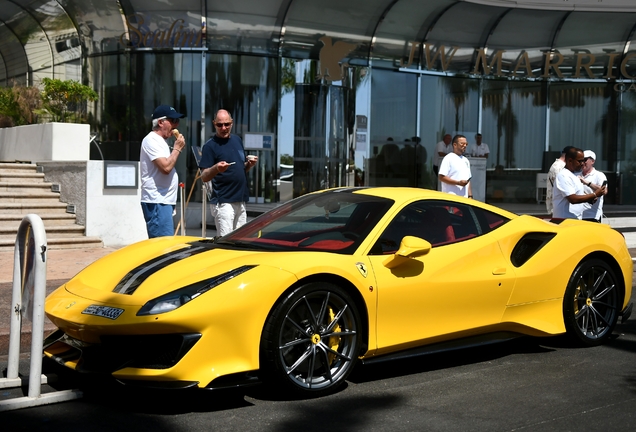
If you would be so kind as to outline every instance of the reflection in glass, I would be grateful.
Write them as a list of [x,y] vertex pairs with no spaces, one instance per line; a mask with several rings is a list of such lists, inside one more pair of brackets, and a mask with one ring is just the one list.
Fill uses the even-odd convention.
[[613,115],[608,110],[611,100],[615,100],[612,89],[613,85],[602,83],[550,83],[550,122],[549,141],[551,150],[560,150],[566,145],[573,145],[594,151],[597,155],[598,159],[595,164],[596,169],[604,169],[607,163],[607,157],[604,151],[606,143],[615,142],[615,128],[608,126],[616,123],[610,120]]
[[371,103],[370,143],[371,149],[367,169],[369,186],[406,186],[410,183],[400,156],[401,150],[411,143],[416,134],[417,92],[417,76],[413,74],[395,73],[378,69],[373,71],[371,83],[372,96]]
[[488,143],[490,148],[490,155],[487,167],[493,168],[500,164],[505,168],[541,168],[542,163],[543,145],[545,138],[545,98],[542,90],[543,84],[536,82],[510,82],[495,80],[483,80],[483,92],[482,129],[483,141]]
[[[487,179],[486,196],[488,201],[525,202],[533,202],[536,198],[535,189],[536,173],[541,171],[544,151],[546,106],[544,89],[546,84],[536,82],[510,82],[495,80],[484,80],[482,102],[482,140],[489,145],[490,153],[487,162]],[[475,140],[471,135],[469,142]]]
[[432,168],[435,158],[436,144],[442,139],[445,134],[455,135],[457,133],[465,133],[469,137],[477,131],[478,125],[478,95],[479,81],[456,78],[433,76],[421,76],[421,101],[420,124],[422,145],[428,158],[420,172],[421,177],[419,185],[433,189],[437,188],[437,179]]
[[631,91],[622,93],[622,103],[620,127],[620,135],[621,139],[620,144],[619,160],[622,186],[620,204],[631,205],[636,204],[636,92]]

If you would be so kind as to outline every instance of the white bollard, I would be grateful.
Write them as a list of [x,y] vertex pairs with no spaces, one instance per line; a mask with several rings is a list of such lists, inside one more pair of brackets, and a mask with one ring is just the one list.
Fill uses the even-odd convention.
[[180,234],[181,236],[185,236],[186,232],[186,228],[185,227],[186,223],[185,216],[185,186],[184,182],[179,184],[180,194],[180,199],[181,203],[180,212],[180,222],[181,220],[180,229]]
[[81,392],[76,390],[58,391],[41,395],[41,384],[48,382],[45,376],[41,374],[44,324],[44,303],[46,295],[46,262],[47,250],[46,235],[41,217],[34,214],[28,214],[23,219],[18,230],[15,244],[13,284],[7,378],[0,379],[0,388],[20,387],[23,381],[19,376],[19,363],[22,317],[28,310],[30,305],[32,310],[32,334],[28,396],[0,401],[0,412],[4,411],[47,404],[75,399],[81,397]]

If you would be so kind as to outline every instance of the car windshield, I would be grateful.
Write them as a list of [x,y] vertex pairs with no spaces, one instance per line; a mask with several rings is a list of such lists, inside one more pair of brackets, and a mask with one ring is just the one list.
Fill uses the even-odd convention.
[[220,246],[257,249],[262,250],[315,250],[346,254],[352,253],[360,244],[386,212],[394,204],[393,200],[355,193],[355,189],[340,189],[302,196],[286,203],[258,217],[237,230],[219,239],[215,243]]

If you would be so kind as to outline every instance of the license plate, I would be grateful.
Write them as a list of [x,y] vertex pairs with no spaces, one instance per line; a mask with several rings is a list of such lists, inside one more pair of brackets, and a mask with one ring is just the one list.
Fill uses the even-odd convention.
[[124,311],[124,309],[103,306],[95,305],[91,305],[84,310],[81,314],[87,314],[107,318],[113,320],[117,319]]

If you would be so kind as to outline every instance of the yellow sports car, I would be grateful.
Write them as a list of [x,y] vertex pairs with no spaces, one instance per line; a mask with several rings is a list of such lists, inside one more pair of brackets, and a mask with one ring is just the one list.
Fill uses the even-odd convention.
[[45,341],[45,355],[79,371],[109,373],[121,382],[168,388],[221,388],[265,381],[293,391],[315,395],[330,392],[342,385],[357,361],[370,362],[507,339],[519,335],[548,336],[566,333],[583,346],[593,346],[608,340],[620,316],[625,320],[631,312],[632,262],[622,235],[605,224],[568,220],[557,224],[531,216],[520,216],[483,203],[433,191],[410,188],[339,188],[305,195],[269,211],[229,235],[215,239],[176,236],[147,240],[125,247],[93,263],[46,298],[46,316],[60,329]]

